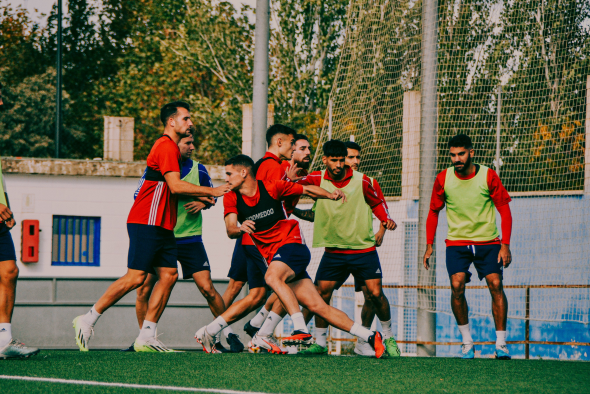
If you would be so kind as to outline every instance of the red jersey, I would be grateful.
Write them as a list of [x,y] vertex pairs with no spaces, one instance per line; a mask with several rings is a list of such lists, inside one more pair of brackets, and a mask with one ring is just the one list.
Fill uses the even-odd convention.
[[164,178],[164,174],[171,172],[180,172],[180,166],[181,158],[180,151],[176,143],[169,137],[165,135],[158,139],[151,149],[147,159],[147,171],[146,178],[135,200],[128,217],[127,223],[143,224],[163,227],[168,230],[173,230],[176,224],[177,216],[177,200],[175,196],[171,194],[170,190]]
[[[363,174],[363,194],[366,202],[371,208],[376,217],[382,222],[390,220],[390,218],[385,201],[381,194],[381,198],[375,189],[371,180],[368,176]],[[346,167],[346,173],[343,179],[339,181],[332,179],[327,170],[324,174],[324,179],[331,181],[333,185],[339,188],[343,188],[348,185],[353,175],[353,171],[350,167]],[[311,185],[320,186],[322,180],[321,171],[315,171],[299,181],[298,183],[304,185]],[[333,248],[326,248],[326,252],[333,253],[340,253],[353,254],[364,253],[376,250],[375,246],[369,248],[360,250]]]
[[[502,233],[503,239],[502,243],[509,244],[511,235],[512,219],[510,209],[508,204],[511,200],[510,196],[502,184],[500,179],[494,170],[488,168],[487,179],[487,184],[491,198],[502,219]],[[427,235],[427,244],[433,244],[438,222],[438,214],[444,207],[446,202],[444,188],[447,170],[443,170],[437,176],[433,188],[430,205],[430,211],[428,216],[426,225]],[[467,240],[445,240],[447,246],[460,246],[488,244],[499,244],[501,239],[497,238],[490,241],[478,242]],[[480,167],[478,166],[476,171],[469,175],[464,177],[457,173],[454,174],[460,179],[467,180],[475,177]]]
[[281,160],[277,156],[272,153],[267,151],[261,160],[261,161],[256,173],[256,179],[264,181],[273,180],[285,180],[286,178],[285,170],[283,168],[281,164]]
[[[267,230],[255,232],[248,237],[243,236],[243,245],[252,245],[252,237],[255,244],[265,259],[270,262],[279,248],[283,245],[293,243],[304,244],[304,240],[297,221],[292,219],[284,219],[277,222],[274,226]],[[283,181],[263,181],[263,184],[269,196],[277,201],[281,201],[290,196],[297,196],[303,194],[303,186],[294,183]],[[224,217],[231,213],[239,214],[238,209],[238,195],[233,191],[231,191],[223,197],[224,209]],[[260,201],[260,188],[258,188],[255,195],[251,197],[240,195],[246,205],[253,207],[257,205]]]

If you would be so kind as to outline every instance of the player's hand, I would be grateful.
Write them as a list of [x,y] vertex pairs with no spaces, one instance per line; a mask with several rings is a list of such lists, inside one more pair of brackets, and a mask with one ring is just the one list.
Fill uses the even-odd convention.
[[382,226],[386,228],[388,230],[392,231],[396,229],[397,227],[397,225],[393,220],[389,219],[385,222],[382,222]]
[[205,204],[206,205],[215,205],[215,198],[213,197],[202,196],[200,197],[195,197],[195,201],[199,201]]
[[375,246],[379,247],[382,245],[386,229],[385,228],[383,225],[380,225],[380,227],[378,231],[375,235]]
[[1,220],[6,222],[13,218],[13,214],[11,210],[5,205],[4,204],[0,204],[0,218]]
[[286,171],[286,177],[293,182],[300,180],[303,177],[298,177],[298,174],[301,169],[294,161],[294,159],[291,159],[289,168]]
[[505,244],[502,244],[501,247],[498,257],[498,264],[503,263],[504,268],[508,268],[512,261],[511,251],[510,250],[509,245]]
[[239,230],[243,233],[252,234],[255,230],[255,222],[251,220],[246,220],[239,228]]
[[427,247],[426,251],[424,255],[423,263],[426,270],[428,270],[430,266],[429,263],[429,259],[432,255],[433,253],[433,249],[432,244],[428,244]]
[[336,201],[342,199],[343,201],[343,203],[347,201],[346,196],[340,189],[336,189],[335,191],[330,194],[329,199]]
[[200,201],[193,201],[184,205],[184,207],[188,213],[195,215],[195,214],[199,213],[202,209],[206,207],[206,204]]
[[212,196],[215,197],[220,197],[227,193],[231,190],[229,185],[228,184],[224,184],[226,185],[223,185],[213,188],[213,192]]

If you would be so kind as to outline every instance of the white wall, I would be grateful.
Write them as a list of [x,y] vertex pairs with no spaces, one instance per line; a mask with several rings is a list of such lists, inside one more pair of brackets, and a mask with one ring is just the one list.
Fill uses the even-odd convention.
[[[129,243],[126,227],[127,216],[133,202],[133,194],[137,185],[138,178],[33,175],[21,174],[4,174],[11,206],[18,224],[11,232],[15,245],[21,277],[120,277],[126,272],[128,247]],[[100,267],[58,266],[51,266],[52,230],[52,215],[101,216]],[[235,241],[229,239],[226,234],[223,219],[223,203],[221,198],[215,207],[204,212],[204,241],[211,265],[212,277],[216,279],[225,279],[228,273]],[[35,219],[40,221],[40,233],[39,262],[27,264],[20,263],[21,233],[21,222],[25,219]]]

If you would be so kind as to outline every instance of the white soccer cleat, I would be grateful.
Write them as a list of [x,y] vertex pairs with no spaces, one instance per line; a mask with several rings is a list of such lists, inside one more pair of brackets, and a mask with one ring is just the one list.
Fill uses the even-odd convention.
[[210,335],[207,331],[205,326],[198,330],[195,335],[197,342],[203,346],[203,350],[207,353],[221,353],[215,346],[216,341],[215,336]]
[[361,356],[371,357],[375,357],[375,351],[368,342],[365,341],[359,338],[356,343],[354,350],[355,353]]
[[256,334],[249,343],[248,348],[249,352],[254,353],[262,353],[283,354],[287,354],[288,350],[286,348],[282,348],[274,336],[260,336]]
[[151,338],[143,339],[137,338],[133,346],[136,352],[163,352],[167,353],[172,352],[180,352],[169,348],[165,345],[156,337],[149,337]]
[[80,315],[73,320],[73,326],[75,330],[76,343],[79,347],[80,351],[89,351],[89,342],[91,338],[94,334],[93,326],[87,323],[83,319],[84,315]]
[[11,342],[2,348],[0,348],[0,359],[26,358],[37,354],[41,351],[39,349],[31,347],[26,347],[16,339],[12,339]]

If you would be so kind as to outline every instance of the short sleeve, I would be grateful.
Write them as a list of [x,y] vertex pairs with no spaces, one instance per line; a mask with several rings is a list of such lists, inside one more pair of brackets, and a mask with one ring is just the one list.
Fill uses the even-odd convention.
[[320,186],[321,184],[321,171],[314,171],[303,178],[297,182],[297,184],[304,185],[311,185]]
[[179,164],[180,158],[180,153],[178,147],[171,141],[161,145],[160,149],[158,149],[155,159],[157,165],[162,175],[164,175],[169,172],[180,172],[180,168]]
[[303,194],[303,186],[299,184],[285,181],[272,181],[270,182],[264,182],[265,187],[270,196],[277,200],[283,200],[288,197],[293,196],[299,196]]
[[230,192],[225,194],[223,198],[224,212],[224,217],[231,213],[233,213],[238,214],[237,205],[237,197],[235,193],[236,192],[231,191]]
[[263,181],[277,181],[282,179],[285,174],[284,170],[280,164],[271,159],[269,159],[262,162],[256,174],[256,179]]

